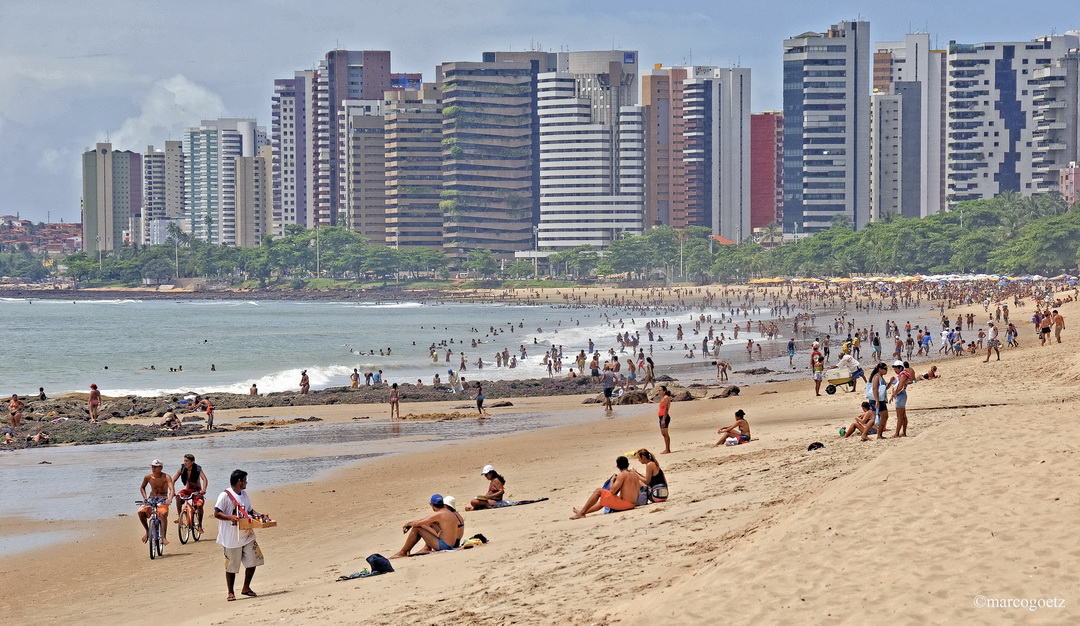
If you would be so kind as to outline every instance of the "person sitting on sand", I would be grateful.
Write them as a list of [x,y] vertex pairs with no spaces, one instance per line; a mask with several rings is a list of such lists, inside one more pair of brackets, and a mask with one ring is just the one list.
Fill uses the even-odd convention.
[[730,427],[722,428],[717,431],[721,436],[720,440],[714,445],[718,446],[723,445],[729,437],[738,439],[739,443],[745,443],[751,441],[751,436],[749,424],[745,418],[745,412],[740,409],[735,412],[736,422]]
[[409,522],[403,526],[403,533],[408,533],[404,546],[389,559],[410,557],[410,552],[414,546],[422,540],[427,546],[417,554],[448,550],[457,548],[464,533],[464,520],[460,515],[445,505],[443,496],[435,493],[429,501],[433,514],[425,518]]
[[493,507],[499,502],[501,502],[505,493],[505,478],[498,474],[492,465],[485,465],[482,469],[482,475],[490,481],[487,494],[478,496],[470,502],[470,506],[466,507],[466,511],[478,510]]
[[174,411],[170,410],[163,415],[164,419],[162,426],[166,429],[173,431],[180,429],[181,423]]
[[843,438],[849,437],[857,431],[861,433],[861,441],[867,441],[869,432],[873,425],[875,415],[868,400],[861,403],[862,412],[845,431]]
[[927,380],[938,379],[942,377],[937,374],[937,366],[931,366],[930,370],[920,376],[923,380]]
[[[646,502],[665,502],[668,496],[668,490],[665,475],[654,455],[643,447],[636,452],[636,456],[639,462],[645,465],[645,474],[635,471],[641,478],[643,485],[643,492],[646,496]],[[645,504],[639,497],[639,504]]]
[[617,473],[610,478],[606,488],[597,488],[590,496],[583,507],[574,509],[574,515],[569,519],[580,519],[591,513],[606,507],[615,511],[623,511],[635,508],[642,483],[641,478],[636,472],[629,469],[629,462],[626,456],[619,456],[616,460]]

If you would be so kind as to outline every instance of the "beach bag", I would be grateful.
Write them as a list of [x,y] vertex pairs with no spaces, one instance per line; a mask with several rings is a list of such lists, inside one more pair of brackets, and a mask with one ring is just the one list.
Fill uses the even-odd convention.
[[394,572],[395,571],[388,559],[380,554],[371,554],[366,560],[371,568],[371,575],[375,575]]
[[659,484],[652,487],[649,493],[649,500],[656,503],[665,502],[669,495],[667,484]]
[[650,497],[650,492],[648,487],[644,485],[640,488],[636,504],[638,506],[642,506],[648,504]]

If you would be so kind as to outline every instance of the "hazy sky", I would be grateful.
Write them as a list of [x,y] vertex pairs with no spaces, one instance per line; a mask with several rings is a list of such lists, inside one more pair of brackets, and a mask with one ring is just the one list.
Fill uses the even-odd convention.
[[0,5],[0,214],[19,214],[25,219],[79,221],[80,153],[108,137],[117,149],[144,151],[149,143],[158,146],[204,118],[253,116],[268,129],[273,80],[313,66],[330,49],[389,49],[394,72],[422,72],[429,81],[437,62],[478,59],[484,50],[560,50],[637,49],[642,67],[688,63],[751,67],[754,110],[781,108],[781,40],[806,31],[821,31],[841,19],[869,19],[873,41],[902,39],[906,32],[929,32],[942,47],[952,40],[968,42],[1023,40],[1080,27],[1075,1],[1055,0],[1026,4],[996,0],[964,3],[944,0],[801,2],[688,0],[674,3],[634,0],[457,1],[385,0],[185,0],[178,2],[122,0],[1,0]]

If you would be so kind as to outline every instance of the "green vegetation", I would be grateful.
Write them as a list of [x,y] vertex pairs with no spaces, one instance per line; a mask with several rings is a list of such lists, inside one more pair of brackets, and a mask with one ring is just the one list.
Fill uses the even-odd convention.
[[[821,276],[855,274],[913,274],[974,272],[1053,275],[1074,270],[1080,257],[1080,204],[1068,208],[1056,193],[1025,198],[1016,194],[1005,194],[994,199],[961,203],[955,210],[922,219],[888,218],[856,232],[840,219],[822,233],[783,245],[779,226],[769,225],[753,240],[725,246],[710,239],[707,227],[690,227],[680,231],[666,226],[649,229],[643,235],[618,237],[602,253],[585,246],[553,253],[535,269],[530,259],[500,260],[488,249],[471,250],[463,267],[488,280],[557,277],[583,278],[592,274],[647,279],[681,277],[698,281],[733,281],[765,276]],[[337,226],[310,230],[292,224],[281,237],[268,237],[255,249],[205,244],[174,228],[165,245],[131,246],[98,255],[80,252],[51,263],[26,251],[0,252],[0,275],[40,281],[57,271],[77,281],[130,286],[199,277],[246,287],[277,287],[303,289],[359,288],[401,279],[415,281],[449,277],[450,262],[442,249],[395,249],[370,243],[354,232]],[[440,206],[449,218],[458,212],[456,190],[443,190]],[[512,191],[499,199],[513,206],[524,203],[525,197]],[[410,192],[436,193],[434,188],[409,188]],[[534,284],[554,287],[563,283],[547,280]],[[524,287],[533,282],[512,283]]]

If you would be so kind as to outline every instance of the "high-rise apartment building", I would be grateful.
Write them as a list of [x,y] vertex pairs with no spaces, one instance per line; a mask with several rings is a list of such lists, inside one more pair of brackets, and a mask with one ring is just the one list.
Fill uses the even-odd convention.
[[795,234],[828,229],[837,215],[845,215],[857,229],[869,221],[870,25],[864,21],[845,21],[834,25],[823,33],[809,32],[785,40],[783,57],[784,143],[784,229]]
[[310,215],[313,198],[313,188],[310,182],[315,145],[314,138],[314,85],[315,71],[309,70],[296,72],[293,78],[275,80],[271,111],[272,124],[271,128],[273,196],[273,231],[280,235],[286,225],[299,224],[306,227],[311,225]]
[[440,206],[442,199],[443,124],[441,95],[436,84],[422,83],[419,89],[386,92],[384,101],[385,139],[386,244],[397,249],[430,248],[443,248],[444,211]]
[[874,52],[871,136],[871,219],[879,219],[890,213],[907,217],[921,217],[939,212],[944,207],[945,191],[944,184],[945,92],[946,56],[944,50],[931,50],[929,34],[909,34],[904,41],[876,43]]
[[236,194],[237,184],[236,157],[255,157],[260,147],[268,143],[264,128],[257,126],[254,119],[228,118],[202,121],[200,126],[185,129],[183,149],[185,157],[185,190],[186,230],[196,238],[211,243],[223,245],[237,245],[237,209]]
[[609,53],[568,53],[590,57],[573,59],[568,65],[576,70],[539,74],[537,96],[540,128],[540,219],[538,227],[538,249],[555,251],[586,245],[600,250],[621,234],[642,234],[644,170],[644,118],[642,109],[636,106],[636,52],[613,51]]
[[647,224],[665,223],[674,227],[703,226],[726,238],[739,241],[750,235],[751,192],[750,179],[750,70],[746,68],[723,68],[704,66],[654,68],[643,76],[643,100],[647,116],[646,148],[647,172],[645,218]]
[[1066,205],[1070,207],[1074,206],[1080,199],[1080,163],[1075,162],[1071,162],[1061,169],[1059,175],[1059,187],[1062,198]]
[[315,71],[313,121],[314,148],[311,178],[313,193],[309,225],[336,225],[344,216],[348,193],[347,177],[342,173],[342,128],[340,113],[345,102],[351,100],[382,100],[384,92],[391,89],[390,51],[364,51],[334,50],[327,53]]
[[380,100],[349,100],[344,102],[341,113],[343,129],[342,135],[343,181],[346,187],[345,219],[341,225],[367,238],[371,244],[383,245],[386,241],[386,152],[383,110],[385,101]]
[[[1067,123],[1059,120],[1053,106],[1040,107],[1057,99],[1048,93],[1061,81],[1050,78],[1051,73],[1036,76],[1040,69],[1050,69],[1072,49],[1080,46],[1080,34],[1074,31],[1063,35],[1041,37],[1028,42],[991,42],[972,45],[950,42],[948,53],[948,136],[946,148],[947,203],[951,206],[963,201],[993,197],[1007,191],[1028,195],[1047,189],[1050,172],[1056,172],[1069,161],[1056,159],[1062,154],[1052,137],[1042,131],[1063,130]],[[1070,114],[1075,120],[1076,108]]]
[[92,253],[117,249],[126,243],[133,223],[137,224],[141,216],[142,204],[142,159],[140,154],[130,151],[115,151],[110,143],[97,143],[94,150],[84,152],[82,163],[82,202],[83,250]]
[[169,236],[168,225],[173,224],[179,227],[184,210],[184,158],[181,141],[165,141],[164,150],[155,149],[151,144],[143,155],[143,205],[141,227],[138,240],[143,245],[163,244]]
[[1031,83],[1034,111],[1032,117],[1035,126],[1033,137],[1036,151],[1033,156],[1033,188],[1036,193],[1055,191],[1064,192],[1061,186],[1061,174],[1080,158],[1080,70],[1080,49],[1070,49],[1064,56],[1055,60],[1051,65],[1035,69]]
[[236,183],[236,232],[235,245],[239,247],[256,247],[260,245],[265,235],[272,234],[273,220],[273,203],[271,165],[273,161],[273,148],[267,144],[259,147],[258,155],[235,157]]
[[751,174],[750,225],[751,229],[761,228],[771,223],[783,224],[783,114],[779,111],[767,111],[751,115],[751,129],[750,166]]
[[533,242],[533,226],[538,219],[539,207],[537,155],[539,138],[536,99],[537,76],[550,55],[546,53],[516,53],[536,56],[532,59],[503,61],[500,53],[484,53],[484,61],[443,63],[435,69],[443,103],[443,141],[444,249],[452,261],[460,264],[472,249],[488,249],[503,259],[512,257],[514,252],[531,249]]

